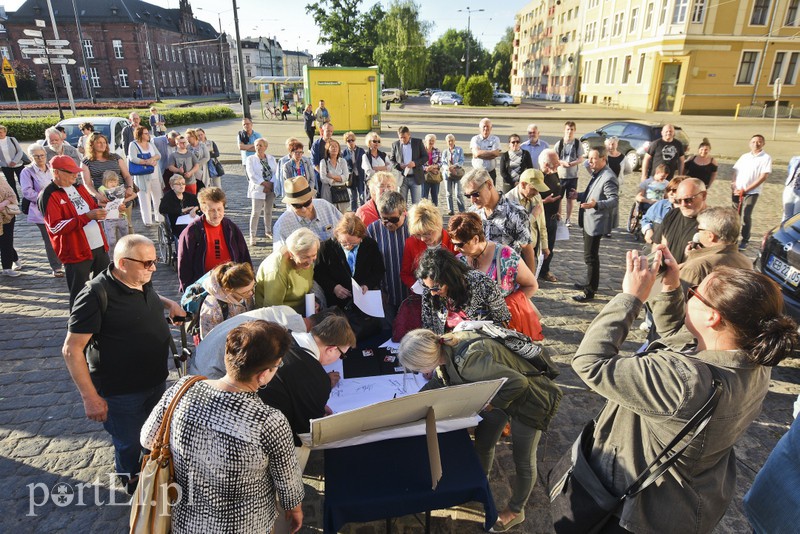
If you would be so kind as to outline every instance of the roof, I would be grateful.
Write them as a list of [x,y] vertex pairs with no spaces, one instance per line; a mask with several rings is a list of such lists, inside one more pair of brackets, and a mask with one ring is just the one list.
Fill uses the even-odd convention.
[[[181,33],[180,23],[181,17],[180,9],[168,9],[139,0],[74,0],[81,23],[122,22],[141,23]],[[49,22],[49,13],[46,0],[27,0],[14,12],[8,13],[8,23],[16,23],[33,22],[34,19],[45,19]],[[51,0],[56,21],[73,27],[75,23],[75,13],[72,0]],[[210,23],[194,18],[198,38],[215,38],[219,35]]]
[[300,76],[256,76],[249,79],[247,83],[256,84],[301,84],[304,82],[304,78]]

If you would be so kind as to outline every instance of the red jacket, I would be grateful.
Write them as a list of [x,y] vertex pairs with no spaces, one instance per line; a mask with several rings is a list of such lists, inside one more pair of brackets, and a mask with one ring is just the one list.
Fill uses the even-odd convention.
[[368,202],[359,207],[356,211],[356,215],[361,219],[365,226],[369,226],[373,222],[380,220],[380,216],[374,199],[370,199]]
[[[92,221],[86,214],[79,215],[67,194],[62,188],[51,182],[40,194],[38,202],[51,243],[60,261],[64,264],[72,264],[92,259],[92,252],[85,234],[83,227]],[[96,201],[83,185],[75,185],[76,189],[92,210],[98,208]],[[104,250],[108,252],[108,246],[102,225],[98,222],[104,245]]]
[[[420,258],[427,248],[426,244],[418,238],[411,236],[406,241],[404,250],[400,275],[402,282],[410,289],[417,280],[415,272],[418,266]],[[446,230],[442,230],[442,247],[453,253],[456,253]]]

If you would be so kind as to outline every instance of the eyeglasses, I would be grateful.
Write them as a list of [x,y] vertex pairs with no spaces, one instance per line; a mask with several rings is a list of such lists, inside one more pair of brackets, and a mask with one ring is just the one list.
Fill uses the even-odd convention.
[[516,141],[510,141],[509,144],[514,145],[520,144],[520,141],[518,140],[514,140]]
[[308,201],[302,204],[291,204],[291,205],[294,209],[299,210],[309,207],[312,203],[313,199],[309,199]]
[[476,190],[470,193],[466,193],[463,195],[467,198],[469,198],[474,199],[479,197],[480,195],[480,190],[489,182],[485,182],[479,186]]
[[430,292],[434,293],[436,292],[440,292],[441,290],[441,286],[437,286],[439,285],[428,288]]
[[145,269],[149,269],[155,266],[157,262],[157,259],[151,260],[141,260],[133,258],[128,257],[124,257],[124,259],[142,264],[142,265]]
[[36,158],[46,158],[46,154],[35,154],[31,157]]
[[690,298],[695,297],[706,306],[710,308],[715,309],[715,307],[705,298],[700,294],[697,290],[699,286],[695,285],[688,288],[687,295],[687,300],[692,299]]
[[347,355],[347,353],[346,351],[342,351],[338,346],[333,346],[336,348],[340,355],[339,357],[342,359],[345,359]]
[[463,248],[463,247],[465,244],[465,242],[459,242],[451,240],[452,245],[457,248]]
[[176,182],[172,185],[179,186],[184,186],[187,184],[184,182]]
[[676,198],[675,201],[676,203],[681,204],[692,205],[694,201],[694,199],[703,193],[702,191],[698,193],[689,197],[683,198]]
[[382,217],[381,220],[383,224],[398,224],[401,218],[399,217]]

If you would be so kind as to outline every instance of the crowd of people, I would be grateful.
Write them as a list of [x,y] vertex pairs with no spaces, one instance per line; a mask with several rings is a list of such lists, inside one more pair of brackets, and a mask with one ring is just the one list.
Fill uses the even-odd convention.
[[[530,376],[527,363],[497,341],[474,344],[476,333],[458,332],[465,321],[486,321],[540,340],[546,335],[535,299],[541,283],[559,282],[552,268],[559,227],[580,226],[587,274],[573,301],[592,301],[601,287],[600,243],[619,223],[620,182],[631,173],[614,137],[585,153],[572,121],[565,122],[563,136],[551,149],[534,123],[527,127],[527,141],[513,133],[504,148],[489,119],[482,119],[466,151],[448,134],[441,149],[433,133],[419,139],[404,125],[387,151],[378,132],[367,133],[362,149],[353,131],[335,139],[331,115],[322,103],[304,113],[309,145],[290,137],[280,158],[268,153],[269,144],[245,117],[237,137],[251,208],[247,235],[225,214],[228,198],[220,182],[219,150],[201,128],[166,132],[164,117],[153,107],[148,127],[135,112],[123,134],[126,158],[110,151],[109,140],[86,122],[79,151],[54,127],[46,131],[47,146],[34,144],[25,149],[0,125],[1,275],[19,276],[19,258],[13,246],[14,219],[24,212],[40,231],[53,277],[66,278],[71,316],[63,353],[89,418],[103,423],[114,444],[116,469],[131,493],[138,483],[140,449],[149,447],[178,384],[166,389],[169,329],[162,319],[165,308],[175,322],[187,316],[183,306],[154,292],[151,279],[158,260],[153,242],[133,231],[132,204],[137,203],[144,226],[167,225],[177,250],[177,289],[200,292],[198,341],[217,337],[217,351],[195,361],[193,370],[209,378],[190,389],[173,414],[173,445],[178,483],[193,475],[200,505],[174,508],[174,531],[269,529],[276,519],[288,518],[277,531],[293,532],[302,522],[302,470],[309,455],[296,436],[308,431],[308,419],[328,414],[327,398],[340,377],[322,369],[377,332],[392,332],[400,344],[399,359],[407,369],[434,374],[428,388],[505,376],[509,378],[474,434],[483,470],[489,474],[495,445],[506,424],[510,428],[517,477],[510,500],[491,531],[504,532],[525,520],[524,508],[536,479],[536,447],[558,407],[561,391],[550,379]],[[750,139],[750,151],[737,160],[731,182],[732,206],[708,206],[707,191],[717,180],[717,165],[705,138],[689,160],[669,124],[645,156],[635,199],[645,213],[640,232],[657,253],[651,263],[629,252],[622,294],[613,298],[589,329],[572,364],[579,377],[609,401],[597,421],[590,462],[608,488],[621,489],[693,413],[714,378],[723,381],[727,396],[706,430],[706,449],[692,452],[658,485],[617,510],[605,532],[676,531],[660,504],[667,500],[700,532],[711,531],[731,499],[733,445],[757,415],[767,390],[769,371],[798,345],[796,325],[785,316],[778,286],[753,271],[743,252],[749,244],[753,212],[772,163],[760,134]],[[638,358],[620,358],[619,347],[643,306],[651,344]],[[380,290],[386,317],[375,324],[353,305],[353,291]],[[784,200],[786,218],[798,210],[800,164],[792,159]],[[255,264],[250,251],[263,237],[273,252]],[[213,473],[222,467],[233,478],[222,488]],[[660,292],[649,295],[659,267],[664,267]],[[578,191],[579,167],[588,170],[589,182]],[[273,223],[276,201],[286,207]],[[439,208],[441,184],[448,204]]]

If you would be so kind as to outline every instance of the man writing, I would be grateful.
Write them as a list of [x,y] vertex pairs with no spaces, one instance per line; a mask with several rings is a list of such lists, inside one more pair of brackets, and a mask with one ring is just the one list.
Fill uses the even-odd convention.
[[115,452],[115,469],[127,486],[128,493],[132,493],[138,481],[141,449],[139,441],[141,427],[165,390],[165,382],[168,375],[167,365],[171,335],[164,317],[165,308],[173,320],[186,316],[178,303],[157,295],[150,278],[156,269],[157,257],[154,244],[144,236],[134,234],[122,237],[115,247],[114,262],[81,290],[71,312],[62,352],[70,374],[82,398],[86,415],[91,420],[101,422],[112,438]]

